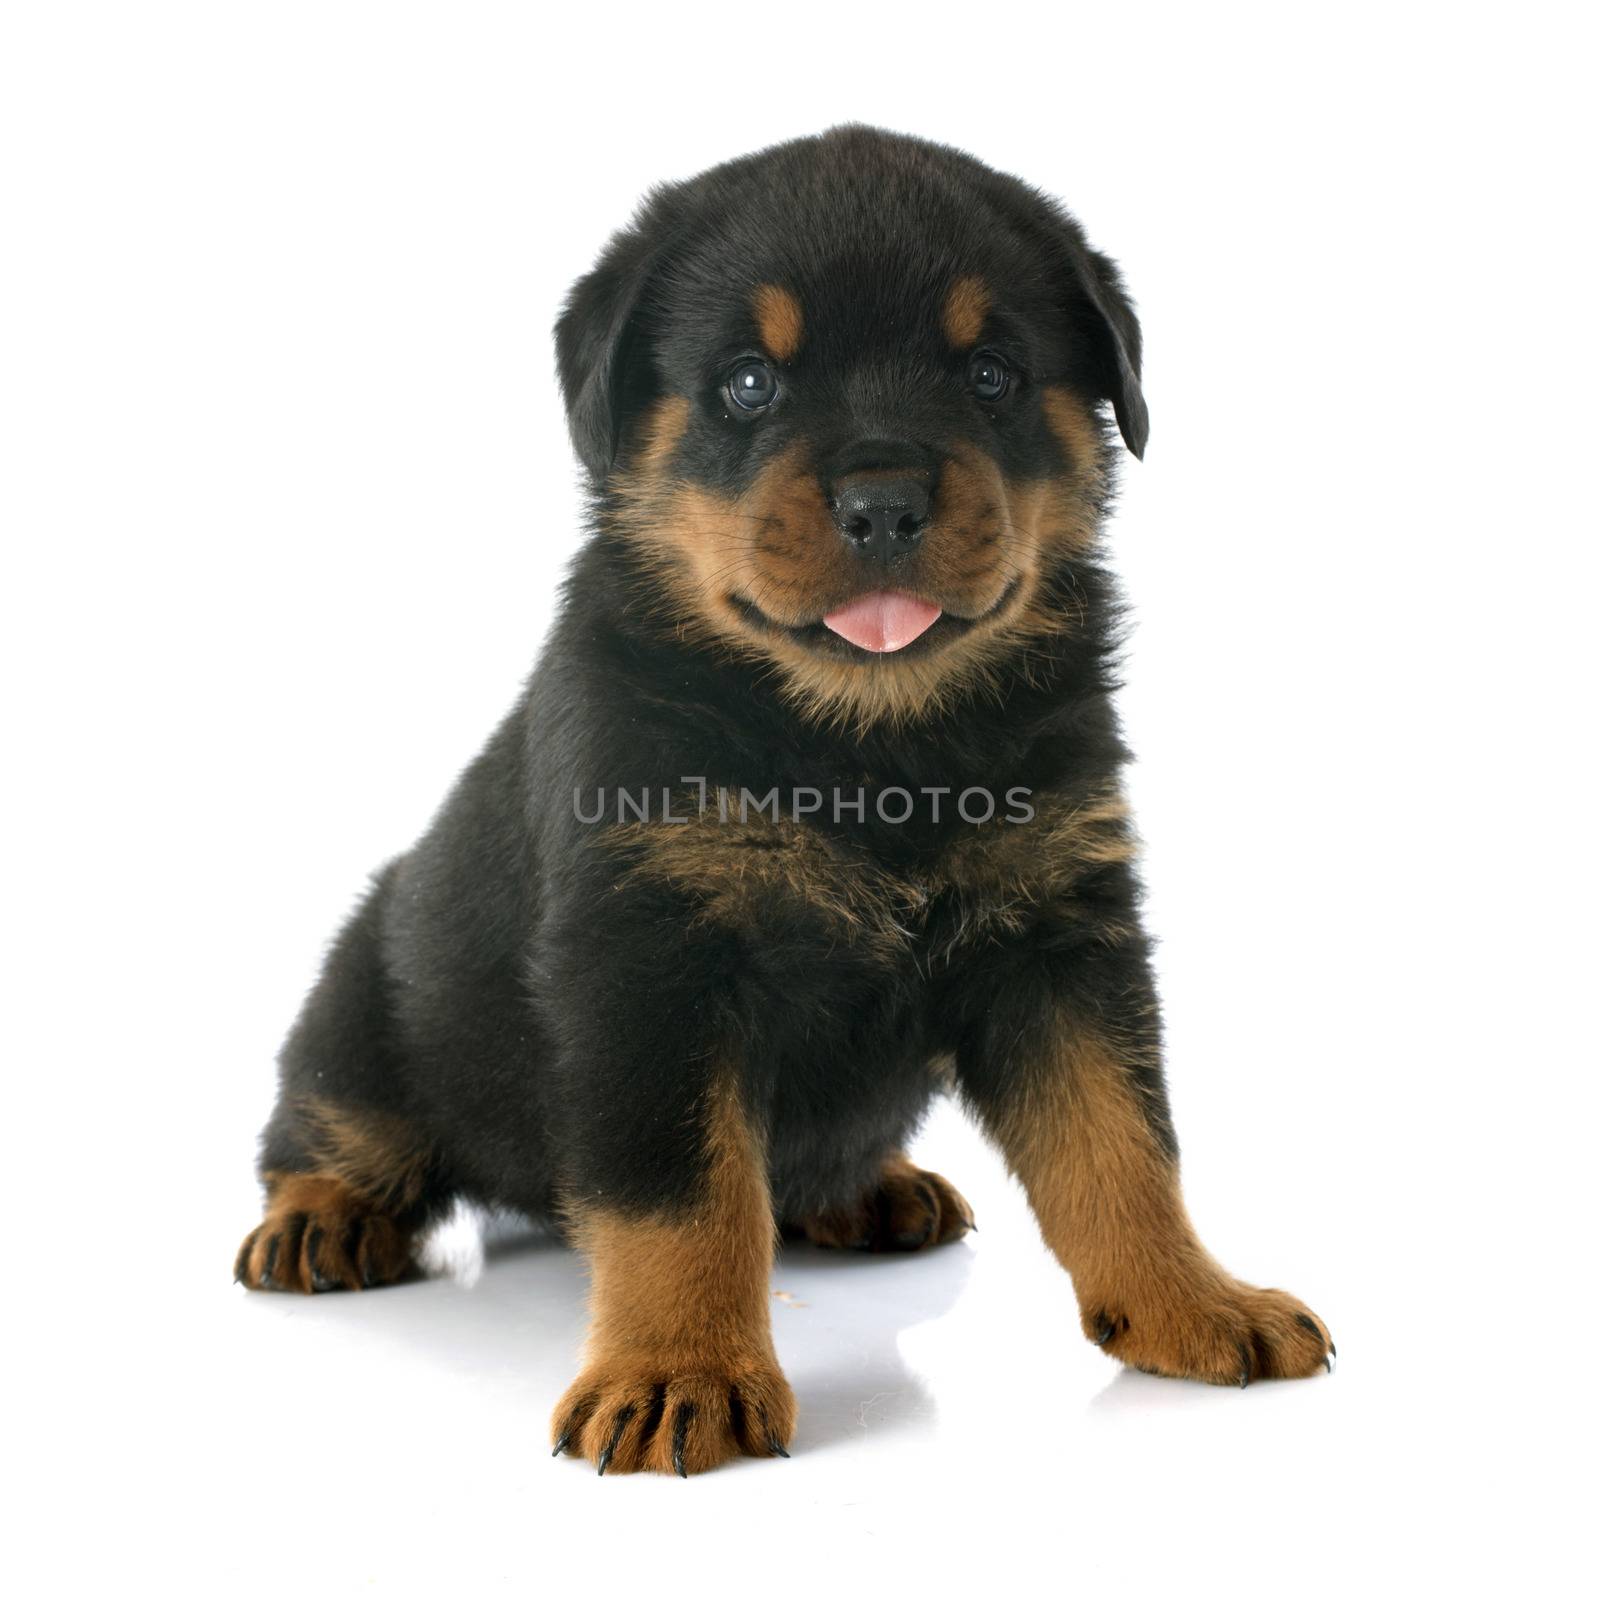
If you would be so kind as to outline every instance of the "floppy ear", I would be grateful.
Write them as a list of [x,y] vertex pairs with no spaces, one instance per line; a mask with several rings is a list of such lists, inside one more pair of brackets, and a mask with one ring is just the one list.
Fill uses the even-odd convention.
[[1136,458],[1142,459],[1149,433],[1149,416],[1140,381],[1142,338],[1139,323],[1117,268],[1109,258],[1082,245],[1077,252],[1083,259],[1079,271],[1080,286],[1099,323],[1099,372],[1101,393],[1111,400],[1119,429],[1126,445]]
[[555,327],[558,372],[565,400],[569,431],[576,452],[594,483],[602,482],[617,459],[628,418],[653,396],[655,384],[645,331],[649,291],[660,262],[659,195],[642,209],[631,225],[613,236],[595,267],[574,285]]
[[1142,345],[1140,326],[1116,265],[1106,256],[1090,248],[1079,225],[1054,199],[1017,183],[1006,191],[1012,215],[1020,220],[1036,242],[1043,244],[1051,259],[1051,270],[1076,321],[1088,358],[1084,375],[1100,398],[1110,399],[1125,444],[1136,457],[1142,458],[1149,433],[1149,420],[1140,380]]

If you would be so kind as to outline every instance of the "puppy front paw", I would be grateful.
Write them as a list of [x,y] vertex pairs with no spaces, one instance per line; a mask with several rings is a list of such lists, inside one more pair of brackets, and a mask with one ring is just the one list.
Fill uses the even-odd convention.
[[1086,1337],[1117,1359],[1148,1373],[1244,1387],[1257,1378],[1298,1378],[1333,1370],[1334,1344],[1325,1325],[1299,1300],[1281,1290],[1256,1288],[1219,1272],[1215,1278],[1184,1286],[1166,1285],[1123,1296],[1112,1293],[1093,1296],[1082,1304],[1082,1323]]
[[554,1412],[551,1428],[555,1454],[569,1453],[594,1462],[599,1472],[670,1471],[682,1476],[707,1471],[738,1455],[787,1457],[795,1426],[796,1408],[793,1393],[779,1368],[761,1361],[721,1370],[710,1364],[700,1370],[664,1370],[647,1362],[598,1359],[590,1363],[569,1388]]

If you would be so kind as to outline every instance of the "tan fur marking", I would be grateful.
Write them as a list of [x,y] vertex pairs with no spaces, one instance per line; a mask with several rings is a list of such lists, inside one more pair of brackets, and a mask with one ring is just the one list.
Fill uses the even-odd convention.
[[760,1147],[741,1115],[734,1092],[726,1087],[717,1089],[707,1119],[708,1164],[701,1203],[684,1219],[635,1219],[602,1211],[580,1212],[574,1231],[575,1242],[591,1257],[593,1297],[590,1349],[601,1356],[644,1351],[675,1369],[695,1370],[703,1363],[730,1365],[773,1355],[767,1313],[767,1279],[772,1263],[774,1230]]
[[1098,475],[1104,450],[1104,436],[1098,418],[1087,403],[1064,387],[1052,385],[1042,389],[1041,400],[1047,423],[1065,448],[1076,471]]
[[402,1118],[365,1110],[353,1110],[313,1096],[297,1103],[297,1110],[306,1129],[315,1177],[333,1179],[376,1208],[402,1214],[421,1201],[433,1152]]
[[992,303],[991,293],[982,278],[969,275],[957,279],[947,295],[942,312],[942,326],[947,339],[954,349],[964,351],[972,349],[980,337]]
[[274,1288],[309,1293],[328,1288],[360,1289],[400,1278],[411,1264],[414,1229],[409,1223],[375,1207],[372,1201],[336,1178],[314,1174],[269,1172],[265,1176],[268,1198],[264,1220],[243,1242],[235,1263],[235,1278],[250,1289]]
[[[1089,873],[1106,866],[1133,863],[1139,850],[1126,800],[1117,789],[1109,789],[1083,796],[1034,793],[1027,798],[1035,813],[1027,822],[988,824],[959,833],[939,861],[930,887],[958,890],[967,910],[961,929],[963,942],[1020,934],[1046,905],[1061,914],[1071,909],[1076,888]],[[1093,912],[1095,929],[1101,938],[1112,942],[1133,932]]]
[[751,305],[763,347],[768,355],[780,362],[788,362],[797,354],[803,338],[804,318],[801,304],[792,292],[778,285],[768,283],[759,285],[752,292]]
[[740,597],[783,626],[809,624],[859,591],[860,577],[832,522],[803,446],[794,446],[769,466],[745,495],[732,499],[639,472],[619,485],[618,513],[658,578],[658,593],[644,599],[670,616],[681,637],[772,662],[787,695],[800,712],[822,722],[862,728],[883,720],[900,724],[935,714],[960,692],[992,693],[997,663],[1007,651],[1061,625],[1034,606],[1048,511],[1043,499],[1028,499],[1020,526],[997,466],[982,452],[962,448],[947,466],[935,522],[915,581],[960,615],[978,616],[979,624],[933,656],[835,660],[747,619],[735,600]]
[[657,402],[640,422],[638,429],[639,445],[635,469],[647,476],[655,476],[665,468],[687,428],[690,414],[690,402],[685,396],[671,396]]
[[[612,480],[614,518],[650,567],[639,603],[667,620],[683,639],[769,663],[795,709],[814,721],[859,730],[880,722],[903,726],[938,714],[960,695],[998,697],[1003,661],[1025,659],[1028,644],[1073,625],[1073,617],[1042,601],[1040,578],[1052,556],[1086,554],[1094,544],[1102,489],[1099,454],[1083,457],[1072,447],[1072,469],[1056,478],[1008,483],[990,455],[968,444],[955,445],[943,469],[932,524],[914,565],[900,579],[956,615],[980,619],[965,634],[926,656],[843,659],[819,653],[782,632],[782,626],[807,626],[860,591],[859,565],[838,537],[805,445],[794,444],[768,465],[744,494],[726,497],[673,478],[668,465],[688,419],[688,402],[680,397],[661,402],[644,422],[632,460]],[[1074,405],[1091,433],[1097,422],[1064,390],[1052,404],[1071,427]],[[774,630],[750,619],[741,600],[781,626]]]
[[705,1470],[740,1452],[762,1455],[793,1437],[794,1399],[777,1363],[770,1330],[769,1277],[776,1237],[762,1151],[729,1080],[714,1090],[706,1111],[707,1169],[699,1202],[684,1216],[635,1218],[596,1207],[573,1206],[573,1236],[590,1260],[592,1321],[583,1370],[555,1410],[551,1435],[573,1453],[598,1461],[609,1446],[608,1471],[674,1470],[675,1423],[680,1407],[692,1407],[692,1424],[683,1433],[683,1471]]
[[403,1119],[388,1114],[345,1107],[315,1096],[296,1100],[294,1110],[305,1146],[307,1170],[265,1172],[267,1202],[263,1222],[245,1239],[236,1259],[234,1276],[248,1287],[292,1289],[308,1293],[323,1287],[359,1288],[397,1279],[408,1268],[435,1152]]
[[1292,1296],[1243,1284],[1225,1272],[1199,1242],[1183,1204],[1176,1163],[1161,1148],[1150,1129],[1130,1072],[1136,1058],[1128,1049],[1063,1022],[1044,1046],[1051,1058],[1033,1090],[995,1129],[1009,1163],[1028,1193],[1045,1240],[1072,1277],[1086,1336],[1120,1359],[1149,1371],[1231,1385],[1258,1376],[1303,1376],[1322,1368],[1329,1343],[1325,1328]]
[[[927,911],[938,895],[954,894],[960,913],[949,933],[950,944],[926,947],[926,959],[949,959],[961,947],[1022,934],[1046,907],[1057,917],[1074,916],[1077,890],[1086,876],[1102,867],[1133,862],[1138,845],[1121,792],[1110,789],[1075,796],[1035,793],[1027,799],[1036,814],[1028,822],[1002,822],[1004,797],[997,797],[997,819],[959,830],[938,857],[917,872],[892,873],[805,821],[748,810],[740,821],[738,791],[707,795],[703,810],[694,790],[674,797],[671,810],[685,822],[632,822],[595,833],[592,844],[623,858],[617,888],[634,883],[670,884],[692,898],[697,921],[738,929],[760,926],[778,904],[810,911],[822,932],[852,950],[887,961],[905,955],[927,931]],[[1096,938],[1112,944],[1132,936],[1134,930],[1087,908]]]
[[[924,903],[925,893],[907,880],[897,878],[804,822],[748,815],[740,822],[738,793],[726,796],[727,821],[716,796],[709,796],[706,810],[683,824],[634,823],[608,829],[597,838],[602,847],[625,851],[635,859],[618,883],[660,881],[688,892],[697,903],[699,920],[735,927],[758,925],[778,898],[804,905],[842,942],[886,957],[904,951],[912,937],[905,921]],[[678,815],[691,813],[699,796],[693,794],[673,803]]]

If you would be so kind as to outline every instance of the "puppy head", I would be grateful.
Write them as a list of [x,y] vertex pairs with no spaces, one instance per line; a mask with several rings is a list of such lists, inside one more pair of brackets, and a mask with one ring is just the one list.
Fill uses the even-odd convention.
[[686,637],[770,662],[802,709],[855,723],[920,716],[991,676],[1006,657],[1062,623],[1049,602],[1049,574],[1090,547],[1103,498],[1107,444],[1097,405],[1109,400],[1127,447],[1141,455],[1149,424],[1139,382],[1140,329],[1113,267],[1050,200],[956,151],[855,126],[768,150],[657,192],[571,295],[556,336],[573,440],[602,500],[604,522],[638,551],[659,608]]

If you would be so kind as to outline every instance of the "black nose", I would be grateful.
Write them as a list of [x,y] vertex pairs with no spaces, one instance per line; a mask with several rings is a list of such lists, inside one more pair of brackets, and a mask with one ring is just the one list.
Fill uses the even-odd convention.
[[909,554],[917,545],[930,518],[928,484],[919,477],[872,474],[847,479],[837,485],[833,502],[833,516],[842,537],[865,557],[889,562]]

